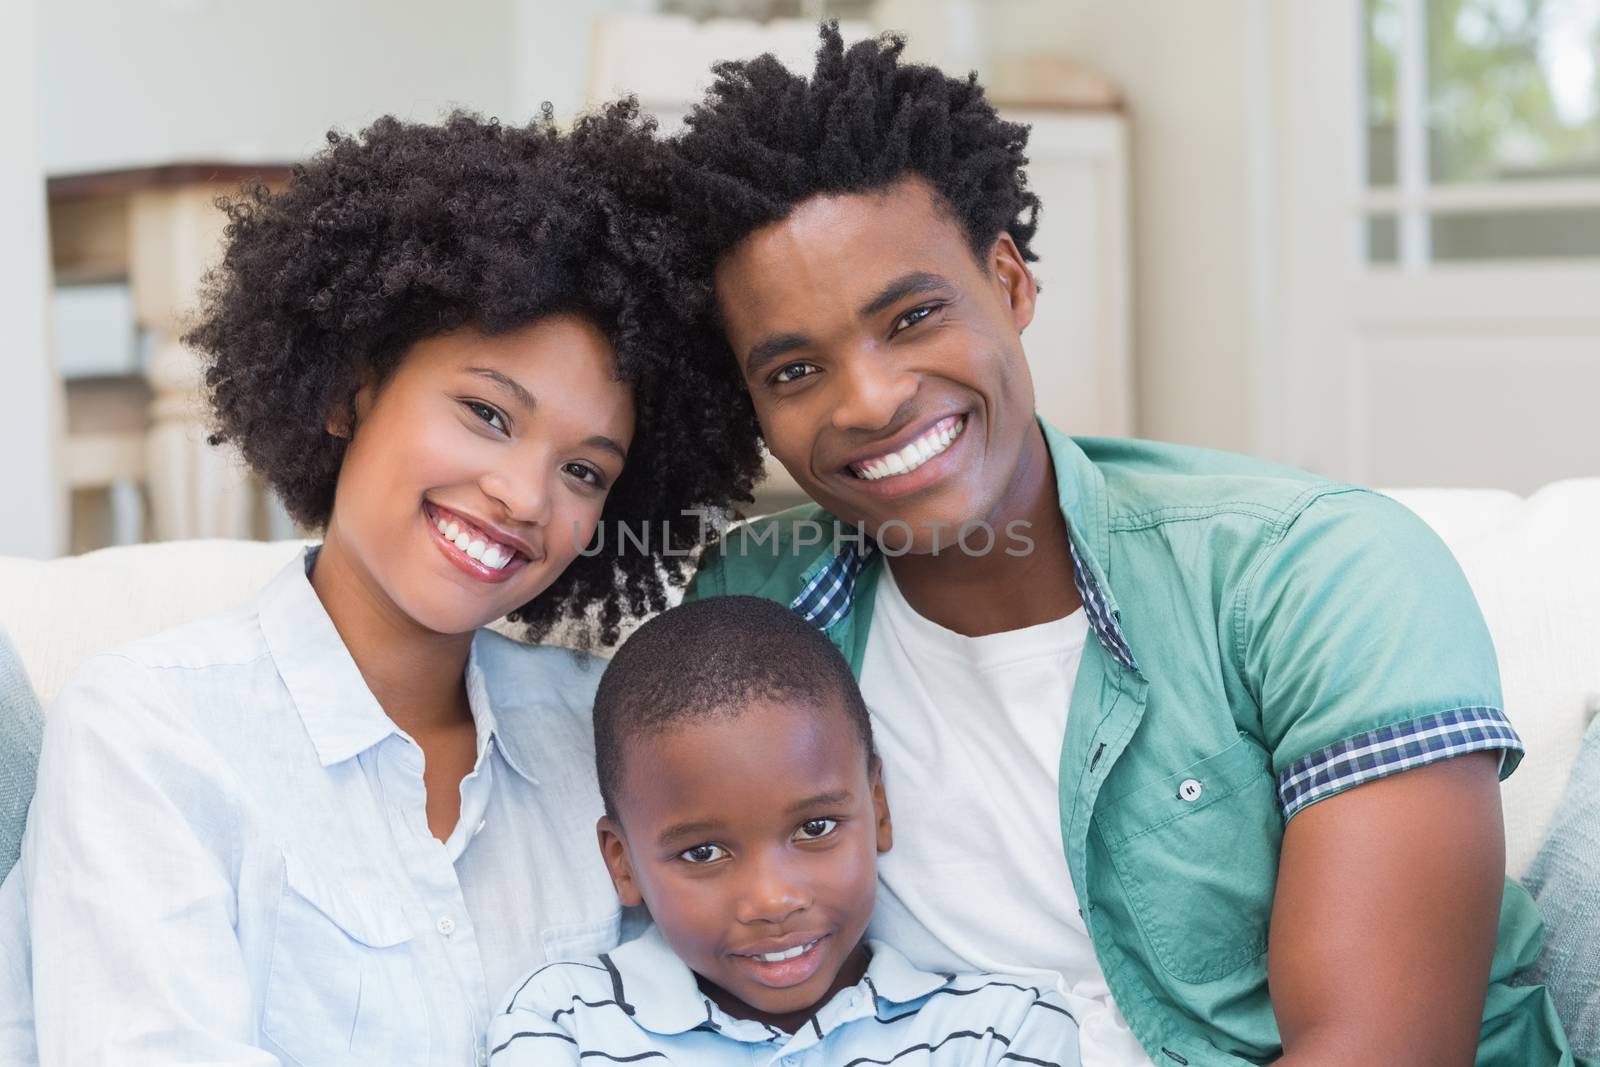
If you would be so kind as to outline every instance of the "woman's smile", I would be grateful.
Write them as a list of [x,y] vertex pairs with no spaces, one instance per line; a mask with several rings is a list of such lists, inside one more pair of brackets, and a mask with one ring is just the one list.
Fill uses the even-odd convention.
[[519,539],[513,538],[488,524],[470,519],[460,513],[426,501],[423,510],[430,527],[432,540],[448,560],[464,573],[486,582],[497,583],[507,581],[530,563],[543,558],[543,552],[533,556],[533,550]]

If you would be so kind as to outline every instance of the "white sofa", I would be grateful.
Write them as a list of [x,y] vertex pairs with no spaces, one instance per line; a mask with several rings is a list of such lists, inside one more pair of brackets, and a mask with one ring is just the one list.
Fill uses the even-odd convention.
[[[1526,498],[1502,491],[1412,490],[1391,493],[1432,524],[1460,560],[1488,620],[1499,654],[1507,712],[1528,746],[1522,767],[1503,787],[1507,826],[1508,871],[1520,875],[1537,850],[1561,795],[1588,719],[1600,708],[1600,477],[1555,483]],[[91,652],[247,601],[300,547],[300,542],[195,541],[118,548],[46,562],[0,558],[0,628],[9,633],[37,693],[46,706],[76,664]]]

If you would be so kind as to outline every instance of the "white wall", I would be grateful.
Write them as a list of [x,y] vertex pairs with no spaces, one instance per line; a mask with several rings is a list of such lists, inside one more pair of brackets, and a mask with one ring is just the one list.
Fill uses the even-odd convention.
[[47,172],[59,174],[186,160],[290,160],[315,151],[329,126],[354,130],[387,111],[418,120],[434,120],[454,106],[464,106],[516,122],[526,121],[547,98],[564,114],[579,106],[587,74],[589,18],[596,13],[639,6],[639,0],[457,0],[279,0],[258,5],[226,0],[52,0],[42,5],[44,158]]
[[989,62],[1022,51],[1059,51],[1101,69],[1124,89],[1132,130],[1135,349],[1139,435],[1238,451],[1256,451],[1251,406],[1254,284],[1251,248],[1255,189],[1248,132],[1251,128],[1252,0],[1208,0],[1203,4],[1160,0],[1009,0],[984,6]]
[[6,148],[0,155],[0,276],[0,322],[7,324],[4,345],[0,350],[0,483],[8,502],[0,529],[0,555],[54,556],[61,547],[65,522],[65,497],[56,484],[61,396],[51,365],[47,325],[45,205],[38,112],[38,80],[39,0],[16,0],[0,16],[0,141]]

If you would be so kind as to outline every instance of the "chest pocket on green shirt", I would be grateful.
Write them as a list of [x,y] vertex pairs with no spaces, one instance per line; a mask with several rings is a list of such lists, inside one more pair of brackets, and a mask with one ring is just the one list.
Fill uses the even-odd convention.
[[1264,954],[1283,827],[1266,752],[1243,735],[1234,744],[1116,800],[1097,813],[1095,821],[1142,932],[1163,969],[1182,982],[1206,982],[1228,974]]

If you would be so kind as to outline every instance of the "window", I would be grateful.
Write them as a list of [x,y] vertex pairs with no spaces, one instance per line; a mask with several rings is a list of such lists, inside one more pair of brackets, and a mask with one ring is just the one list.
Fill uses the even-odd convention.
[[1368,263],[1413,269],[1454,261],[1554,260],[1600,256],[1600,0],[1362,0],[1365,137],[1362,243]]

